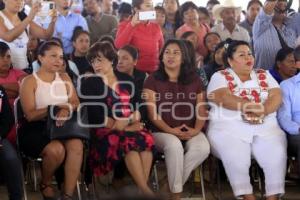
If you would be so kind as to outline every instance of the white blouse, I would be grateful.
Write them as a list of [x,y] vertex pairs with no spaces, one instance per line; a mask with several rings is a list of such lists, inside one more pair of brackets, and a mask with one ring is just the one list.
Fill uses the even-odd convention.
[[[210,108],[209,119],[210,120],[208,134],[223,134],[223,133],[232,135],[250,143],[255,135],[263,136],[267,136],[273,134],[282,134],[282,131],[279,126],[276,117],[276,112],[272,113],[265,117],[263,124],[259,124],[255,125],[244,122],[241,116],[241,111],[234,110],[230,110],[220,106],[210,101],[211,110]],[[263,104],[268,97],[269,91],[261,91],[258,79],[254,70],[250,73],[251,80],[246,81],[242,82],[237,75],[232,69],[227,69],[234,78],[234,81],[237,85],[236,91],[234,95],[239,96],[239,91],[246,90],[250,90],[254,89],[260,91],[260,97]],[[215,90],[228,87],[228,83],[224,75],[220,72],[216,72],[212,77],[207,89],[207,95],[209,96]],[[271,76],[269,72],[266,72],[266,81],[268,85],[268,89],[276,88],[280,88],[278,84],[275,79]]]

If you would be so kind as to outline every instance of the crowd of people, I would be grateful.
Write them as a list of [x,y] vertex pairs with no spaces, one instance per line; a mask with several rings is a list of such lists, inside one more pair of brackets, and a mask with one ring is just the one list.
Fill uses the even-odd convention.
[[[300,78],[300,13],[293,11],[286,0],[267,0],[264,4],[258,0],[250,0],[245,12],[232,0],[224,0],[221,5],[217,0],[209,0],[206,7],[198,7],[190,0],[180,5],[178,0],[163,0],[162,4],[154,6],[152,0],[132,0],[132,4],[124,3],[118,4],[109,0],[84,0],[76,12],[72,8],[72,0],[54,0],[56,8],[50,9],[48,18],[40,17],[42,1],[26,2],[25,9],[23,0],[2,0],[0,8],[0,173],[7,184],[10,200],[21,200],[23,196],[22,164],[16,149],[31,158],[42,158],[40,192],[45,200],[57,199],[52,183],[57,171],[62,170],[60,179],[63,183],[59,199],[67,200],[72,198],[80,173],[89,174],[82,170],[84,149],[88,149],[86,165],[92,176],[102,177],[116,170],[115,177],[120,176],[120,171],[128,171],[141,193],[150,197],[156,196],[148,182],[152,164],[157,152],[164,154],[171,200],[180,200],[185,184],[193,171],[207,159],[211,154],[221,160],[235,197],[241,197],[245,200],[255,200],[249,174],[251,160],[255,159],[264,172],[266,200],[278,200],[285,192],[285,179],[288,155],[296,156],[300,172],[300,94],[298,90]],[[86,107],[90,137],[87,141],[75,136],[62,139],[52,139],[49,135],[49,117],[51,113],[49,107],[53,105],[57,108],[55,126],[59,128],[64,126],[81,107]],[[14,105],[19,99],[25,117],[16,128],[13,115]],[[141,19],[140,14],[151,11],[156,13],[156,19]]]

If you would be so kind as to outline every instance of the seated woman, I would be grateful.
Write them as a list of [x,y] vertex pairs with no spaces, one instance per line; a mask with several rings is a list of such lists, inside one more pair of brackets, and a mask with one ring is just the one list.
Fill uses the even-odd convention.
[[192,31],[196,33],[198,37],[198,47],[197,51],[202,57],[206,57],[208,52],[207,51],[206,47],[204,45],[204,37],[209,31],[210,33],[210,26],[204,23],[200,23],[199,18],[199,10],[197,6],[191,1],[188,1],[181,5],[180,10],[180,14],[182,21],[183,19],[184,24],[176,30],[176,38],[181,38],[182,34],[188,31]]
[[214,32],[210,32],[206,34],[204,38],[204,44],[208,51],[208,55],[204,58],[204,64],[207,64],[213,61],[213,56],[216,48],[218,44],[222,41],[220,35],[218,33]]
[[[64,73],[66,72],[69,76],[74,84],[75,85],[77,85],[77,80],[79,76],[80,75],[79,70],[75,63],[67,58],[64,53],[63,62],[64,60],[63,65],[59,72]],[[39,62],[37,60],[32,63],[32,68],[33,72],[37,72],[40,68],[41,67]],[[60,46],[63,47],[63,43],[62,43],[61,39],[54,37],[47,41],[52,41],[56,43]]]
[[71,39],[73,44],[74,50],[70,57],[70,61],[71,59],[76,65],[79,71],[79,75],[84,74],[87,72],[93,72],[92,68],[88,61],[87,62],[86,55],[88,50],[90,46],[90,36],[89,32],[86,31],[80,26],[77,27],[76,26],[73,32],[73,35]]
[[83,100],[88,106],[88,113],[90,126],[99,127],[94,129],[94,134],[91,135],[90,154],[90,158],[89,163],[95,176],[101,176],[111,172],[119,162],[124,159],[128,170],[140,190],[147,195],[153,195],[153,193],[147,184],[152,162],[152,151],[154,146],[154,142],[151,134],[145,129],[140,121],[140,113],[134,110],[137,97],[133,95],[132,80],[128,75],[113,70],[117,60],[117,55],[111,44],[107,42],[101,42],[93,45],[88,51],[87,58],[93,67],[95,74],[88,78],[83,80],[80,91],[83,96]]
[[5,43],[0,41],[0,85],[5,89],[9,99],[9,102],[12,109],[15,98],[19,96],[19,84],[21,81],[27,74],[21,70],[12,68],[11,57],[11,52],[9,46]]
[[254,200],[255,198],[250,180],[249,171],[252,155],[264,171],[266,196],[266,200],[278,200],[280,195],[284,193],[285,178],[287,154],[286,151],[286,138],[284,133],[279,126],[276,117],[276,112],[281,103],[281,94],[279,86],[270,74],[263,70],[253,70],[254,60],[249,44],[243,41],[232,41],[226,45],[225,60],[227,69],[214,73],[208,86],[207,93],[211,104],[210,117],[210,121],[208,129],[208,136],[213,154],[219,158],[223,164],[235,196],[240,196],[245,200]]
[[196,66],[197,68],[201,68],[203,65],[203,56],[199,54],[197,50],[199,46],[198,37],[196,33],[192,31],[188,31],[184,33],[183,33],[181,37],[181,39],[184,39],[190,41],[193,45],[194,53],[193,53],[195,56]]
[[201,131],[204,125],[207,115],[205,104],[205,96],[202,83],[199,77],[197,76],[195,67],[191,63],[187,48],[185,46],[184,41],[178,40],[168,40],[161,52],[159,70],[147,78],[144,85],[144,92],[143,96],[147,104],[148,110],[148,116],[153,125],[155,144],[158,150],[164,153],[167,169],[169,186],[173,200],[179,200],[185,183],[193,170],[199,166],[208,156],[209,152],[209,144],[205,136]]
[[12,111],[10,107],[7,94],[5,92],[4,88],[0,86],[0,128],[1,126],[0,135],[0,173],[6,182],[9,195],[9,199],[14,200],[23,200],[23,188],[22,171],[21,163],[15,150],[11,144],[6,138],[13,125],[14,121]]
[[281,48],[277,53],[275,60],[275,64],[273,68],[269,70],[270,73],[273,77],[279,84],[284,80],[288,79],[295,75],[298,71],[297,72],[296,62],[294,54],[294,49],[292,48]]
[[38,54],[38,61],[41,66],[39,70],[26,78],[22,83],[20,91],[21,104],[27,120],[21,127],[19,133],[19,139],[20,149],[28,156],[35,158],[42,157],[42,179],[40,187],[43,197],[48,200],[54,199],[54,191],[51,185],[52,178],[55,170],[64,162],[65,175],[64,190],[61,199],[71,199],[73,194],[80,171],[82,162],[83,146],[81,139],[70,139],[62,141],[56,140],[51,141],[45,132],[47,124],[46,118],[48,114],[47,109],[49,105],[57,105],[60,109],[56,117],[59,119],[55,122],[57,126],[62,126],[72,110],[75,110],[79,104],[79,101],[75,90],[69,77],[66,73],[58,73],[63,66],[63,51],[61,46],[55,42],[45,42],[39,47]]
[[146,73],[143,72],[136,69],[135,68],[136,63],[137,65],[138,55],[139,57],[138,51],[136,48],[130,45],[126,45],[118,50],[117,55],[118,53],[118,60],[117,69],[118,71],[126,74],[132,77],[135,85],[135,92],[137,92],[136,96],[140,97],[141,96],[143,87],[144,81],[146,77]]
[[208,81],[210,81],[211,78],[215,72],[219,71],[224,69],[224,62],[223,58],[225,50],[224,44],[225,46],[226,42],[224,41],[222,42],[221,42],[216,46],[214,51],[212,55],[212,60],[207,64],[204,67],[205,74]]
[[280,85],[283,97],[283,102],[279,110],[278,109],[277,117],[280,125],[287,134],[289,154],[295,156],[298,163],[298,174],[300,177],[300,134],[300,120],[299,116],[300,102],[300,98],[298,94],[299,88],[298,82],[300,81],[300,73],[291,78],[284,81],[282,81]]

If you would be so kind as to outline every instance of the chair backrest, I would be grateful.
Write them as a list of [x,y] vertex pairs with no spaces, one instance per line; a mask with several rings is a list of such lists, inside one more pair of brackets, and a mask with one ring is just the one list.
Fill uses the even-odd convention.
[[21,97],[17,97],[14,102],[14,116],[16,132],[16,140],[17,146],[19,146],[18,141],[18,130],[20,127],[21,122],[25,119],[25,116],[21,105],[20,98]]

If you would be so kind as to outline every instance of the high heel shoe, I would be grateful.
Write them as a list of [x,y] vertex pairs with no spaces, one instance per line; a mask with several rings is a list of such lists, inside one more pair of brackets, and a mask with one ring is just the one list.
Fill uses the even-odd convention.
[[52,188],[53,190],[52,185],[48,185],[41,183],[40,186],[40,191],[43,197],[43,200],[57,200],[57,198],[55,197],[49,197],[44,195],[43,191],[48,188]]

